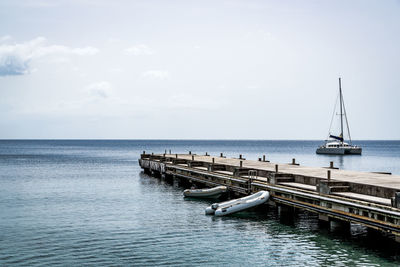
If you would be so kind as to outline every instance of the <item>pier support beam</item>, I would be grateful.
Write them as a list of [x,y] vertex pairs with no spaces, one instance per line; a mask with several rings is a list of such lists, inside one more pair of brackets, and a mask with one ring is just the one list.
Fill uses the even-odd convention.
[[295,214],[295,208],[293,207],[280,204],[276,206],[278,206],[278,213],[281,218],[286,218],[293,217]]
[[330,220],[330,219],[327,215],[323,214],[319,214],[319,215],[318,219],[323,222],[329,222]]
[[180,185],[180,181],[181,183],[180,179],[175,176],[173,176],[173,186],[175,187],[179,187]]
[[346,231],[350,231],[350,223],[346,221],[331,219],[330,222],[330,230],[333,231],[340,231],[344,232]]
[[395,196],[392,201],[392,206],[396,208],[400,208],[400,192],[396,192],[395,195]]
[[317,186],[317,191],[322,194],[330,194],[331,192],[330,186],[329,185],[329,181],[327,180],[320,180],[318,185]]

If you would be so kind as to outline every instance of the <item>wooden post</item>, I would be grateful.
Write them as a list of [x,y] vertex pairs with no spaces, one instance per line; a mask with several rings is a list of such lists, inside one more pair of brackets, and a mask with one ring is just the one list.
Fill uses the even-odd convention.
[[175,157],[178,158],[178,154],[175,154]]
[[275,167],[275,172],[278,173],[278,164],[276,164]]
[[331,178],[331,171],[329,170],[327,170],[327,178],[329,182]]
[[213,165],[215,162],[215,158],[213,156],[212,161]]
[[169,154],[171,154],[171,149],[169,149]]
[[239,157],[239,159],[242,159],[242,154],[240,154]]
[[151,155],[154,155],[154,153],[153,151]]
[[143,151],[143,156],[145,153],[145,151]]
[[334,162],[332,161],[330,161],[330,168],[334,168]]
[[240,161],[240,168],[244,167],[243,166],[243,161]]
[[295,165],[296,163],[296,161],[294,157],[292,160],[292,165]]
[[208,153],[206,151],[205,155],[208,156]]
[[263,154],[263,162],[265,162],[266,158],[265,154],[264,156]]
[[194,155],[192,155],[192,161],[194,161]]
[[394,197],[392,206],[396,208],[400,208],[400,192],[395,192],[395,197]]
[[191,155],[191,151],[189,151],[189,155]]
[[165,153],[164,154],[168,153],[167,152],[166,148],[165,150]]
[[220,157],[223,157],[223,153],[220,153]]
[[258,158],[258,161],[261,161],[261,158]]

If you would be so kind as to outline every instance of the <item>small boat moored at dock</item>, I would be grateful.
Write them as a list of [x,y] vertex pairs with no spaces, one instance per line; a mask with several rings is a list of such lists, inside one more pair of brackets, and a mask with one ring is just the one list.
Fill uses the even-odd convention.
[[256,193],[245,197],[224,202],[220,203],[215,203],[210,206],[206,208],[205,213],[208,215],[214,214],[216,216],[223,216],[241,211],[263,204],[268,201],[270,194],[268,191],[260,191]]
[[217,198],[227,191],[227,187],[225,186],[218,186],[213,188],[199,189],[188,189],[184,190],[183,194],[185,197],[204,198]]

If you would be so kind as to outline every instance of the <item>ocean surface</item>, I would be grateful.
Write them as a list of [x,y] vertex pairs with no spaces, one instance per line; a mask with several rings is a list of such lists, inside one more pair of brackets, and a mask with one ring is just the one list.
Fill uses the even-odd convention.
[[340,168],[364,171],[382,171],[400,175],[400,141],[359,141],[354,143],[363,147],[363,156],[326,156],[314,154],[319,141],[256,141],[100,140],[0,140],[0,266],[29,266],[120,265],[227,266],[248,266],[252,265],[277,266],[400,266],[400,246],[384,236],[354,225],[349,229],[329,229],[319,223],[315,214],[302,212],[295,215],[279,212],[274,208],[243,212],[228,217],[218,218],[204,215],[204,208],[212,202],[182,199],[182,189],[143,174],[138,164],[138,159],[142,151],[161,153],[166,149],[176,153],[209,153],[217,156],[221,152],[228,156],[237,156],[241,154],[248,159],[256,159],[264,154],[273,162],[288,163],[294,158],[303,165],[314,166],[328,166],[331,160]]

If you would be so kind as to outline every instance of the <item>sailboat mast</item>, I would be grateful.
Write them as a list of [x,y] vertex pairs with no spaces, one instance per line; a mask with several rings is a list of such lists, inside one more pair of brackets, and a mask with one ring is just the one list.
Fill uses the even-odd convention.
[[342,141],[341,139],[342,145],[344,140],[343,131],[343,119],[342,102],[343,102],[342,99],[342,94],[341,83],[341,79],[339,76],[339,83],[340,99],[340,111],[341,127],[341,133]]

